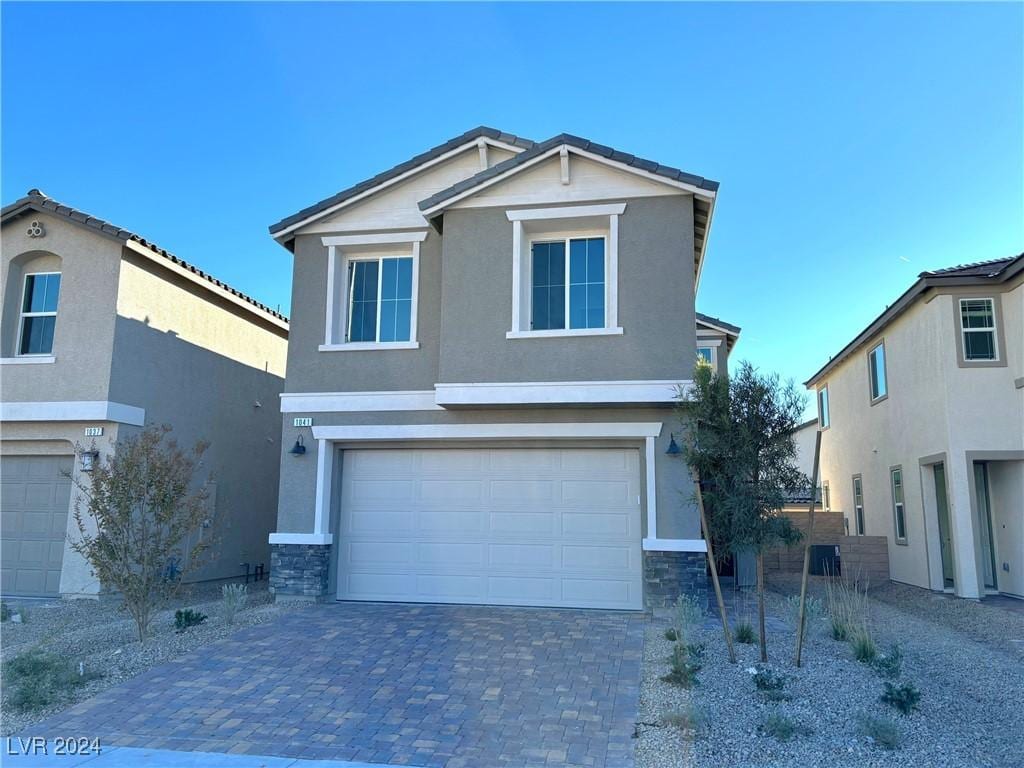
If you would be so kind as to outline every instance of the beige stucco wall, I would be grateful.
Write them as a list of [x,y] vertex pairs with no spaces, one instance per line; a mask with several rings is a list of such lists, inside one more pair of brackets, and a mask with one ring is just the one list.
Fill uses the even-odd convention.
[[[938,459],[945,463],[953,539],[956,592],[972,598],[979,595],[978,539],[973,523],[967,452],[982,450],[1021,450],[1024,446],[1024,390],[1013,387],[1024,363],[1021,288],[1019,284],[1005,293],[987,287],[970,295],[996,296],[1000,302],[1006,334],[1007,366],[969,369],[957,364],[955,297],[947,293],[926,295],[816,385],[829,384],[831,426],[822,437],[821,478],[829,483],[833,508],[845,512],[853,531],[852,476],[862,474],[867,534],[888,536],[892,579],[934,589],[943,588],[936,512],[933,465]],[[886,350],[888,397],[872,406],[869,394],[867,352],[883,338]],[[898,465],[903,467],[908,543],[896,544],[889,470]]]

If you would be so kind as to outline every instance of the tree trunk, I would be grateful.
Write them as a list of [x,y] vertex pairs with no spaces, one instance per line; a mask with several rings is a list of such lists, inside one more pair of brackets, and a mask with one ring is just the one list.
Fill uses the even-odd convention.
[[805,626],[805,607],[813,532],[816,497],[816,490],[819,467],[822,433],[819,429],[816,433],[815,445],[811,479],[811,488],[809,508],[809,521],[805,544],[797,624],[797,633],[795,659],[795,665],[800,668]]
[[765,619],[765,591],[763,553],[759,551],[756,556],[758,604],[759,634],[760,644],[761,662],[768,662],[767,652]]

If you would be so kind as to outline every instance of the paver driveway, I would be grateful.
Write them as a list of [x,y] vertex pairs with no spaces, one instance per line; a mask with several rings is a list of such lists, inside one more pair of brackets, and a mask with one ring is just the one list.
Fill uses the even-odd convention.
[[249,628],[106,691],[33,728],[33,735],[96,735],[109,744],[429,766],[523,766],[556,765],[628,768],[633,765],[632,734],[637,713],[644,618],[642,614],[598,611],[462,606],[332,603],[289,614],[272,623]]

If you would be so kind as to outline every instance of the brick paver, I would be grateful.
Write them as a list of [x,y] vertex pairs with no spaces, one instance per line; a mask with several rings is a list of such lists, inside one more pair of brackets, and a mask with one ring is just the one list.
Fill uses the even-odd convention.
[[289,614],[274,622],[250,628],[141,675],[77,705],[33,728],[33,735],[89,734],[110,744],[425,766],[573,766],[629,768],[633,765],[632,735],[637,714],[644,617],[640,613],[468,606],[333,603]]

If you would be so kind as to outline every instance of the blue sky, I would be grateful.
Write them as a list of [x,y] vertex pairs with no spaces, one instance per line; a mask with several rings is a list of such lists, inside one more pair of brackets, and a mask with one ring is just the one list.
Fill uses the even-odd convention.
[[612,5],[73,4],[4,2],[2,8],[2,198],[7,204],[35,185],[56,198],[140,233],[269,304],[289,313],[291,256],[266,234],[271,222],[481,123],[539,140],[564,130],[722,182],[697,308],[744,327],[736,356],[802,382],[926,269],[999,257],[1024,250],[1024,6],[1017,4],[746,4]]

